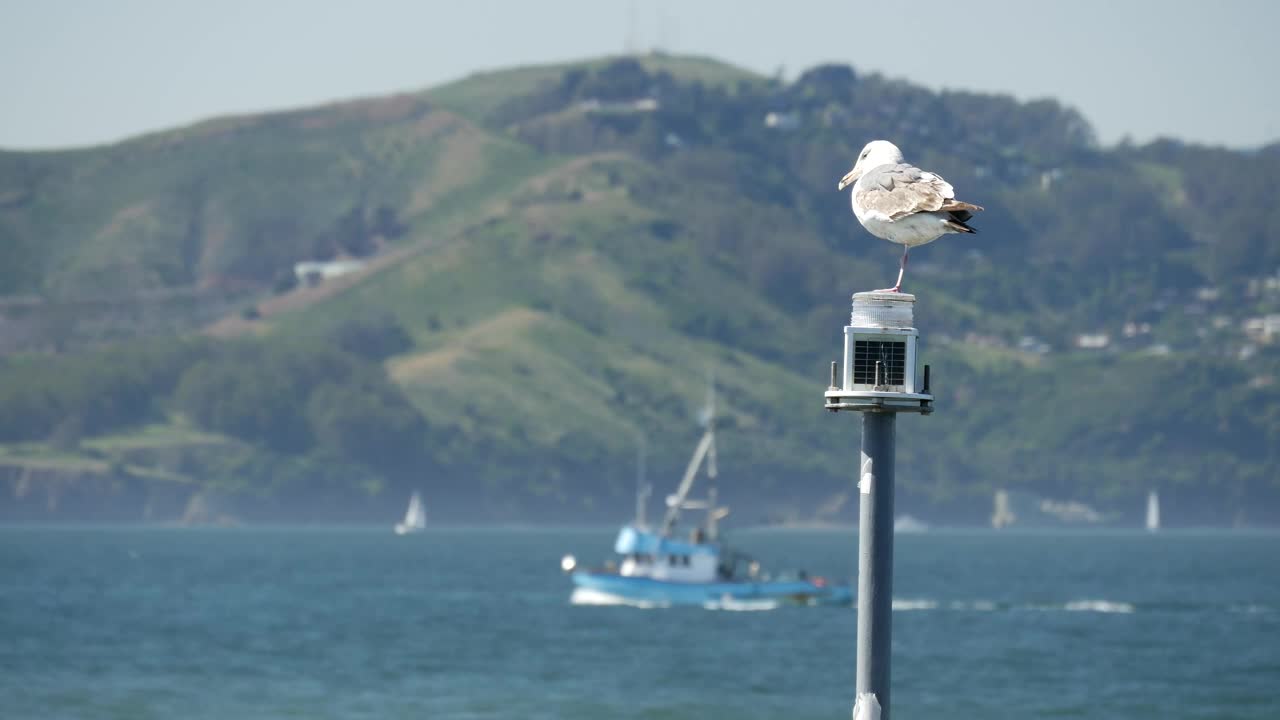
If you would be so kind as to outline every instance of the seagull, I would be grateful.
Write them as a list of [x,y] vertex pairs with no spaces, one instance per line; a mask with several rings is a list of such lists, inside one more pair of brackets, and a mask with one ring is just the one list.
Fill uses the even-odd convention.
[[966,224],[974,212],[984,210],[980,206],[956,200],[953,187],[940,176],[905,163],[901,151],[890,141],[875,140],[864,147],[854,166],[839,182],[838,191],[852,185],[851,202],[854,214],[866,230],[875,236],[904,246],[897,283],[894,287],[876,292],[900,292],[910,247],[929,243],[948,233],[977,233]]

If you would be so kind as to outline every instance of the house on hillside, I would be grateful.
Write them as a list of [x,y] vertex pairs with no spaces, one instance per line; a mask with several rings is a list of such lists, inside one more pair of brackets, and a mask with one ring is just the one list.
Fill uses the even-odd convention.
[[1122,329],[1122,333],[1125,338],[1134,338],[1143,335],[1150,335],[1152,330],[1149,322],[1138,322],[1130,321],[1125,323]]
[[1280,293],[1280,273],[1260,278],[1253,278],[1249,280],[1246,285],[1246,296],[1252,298],[1263,296],[1270,296]]
[[794,130],[800,127],[801,123],[799,114],[793,111],[786,111],[782,112],[770,112],[765,115],[764,120],[765,127],[778,130],[787,131]]
[[650,112],[657,111],[660,107],[659,101],[652,97],[643,97],[630,100],[614,101],[603,101],[596,98],[589,98],[581,101],[576,105],[581,112],[588,113],[626,114]]
[[1218,301],[1221,297],[1221,289],[1211,286],[1205,286],[1196,289],[1194,295],[1197,300],[1204,303],[1212,303]]
[[1051,347],[1048,343],[1037,337],[1028,335],[1020,338],[1017,344],[1017,349],[1023,352],[1041,355],[1049,354],[1051,351]]
[[1106,348],[1110,345],[1111,339],[1109,333],[1083,333],[1077,335],[1075,339],[1075,346],[1080,349],[1097,350],[1101,350]]
[[355,272],[363,268],[366,263],[358,260],[336,260],[332,261],[306,261],[295,263],[294,268],[295,275],[300,283],[304,283],[308,286],[316,286],[324,280]]
[[1065,175],[1061,168],[1054,168],[1040,173],[1040,187],[1041,191],[1046,192],[1050,191],[1057,182]]
[[1248,318],[1242,323],[1242,328],[1246,336],[1251,340],[1260,344],[1270,344],[1280,337],[1280,314],[1271,314],[1263,316]]

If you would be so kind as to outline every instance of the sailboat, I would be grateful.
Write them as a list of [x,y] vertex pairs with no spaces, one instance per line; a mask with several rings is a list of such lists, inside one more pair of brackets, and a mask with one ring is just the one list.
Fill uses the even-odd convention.
[[395,525],[394,530],[397,535],[402,535],[420,532],[426,528],[426,512],[419,493],[415,491],[412,495],[403,521]]
[[[711,607],[774,606],[783,602],[803,604],[849,604],[853,598],[849,586],[799,572],[769,576],[752,557],[729,548],[720,538],[719,523],[730,511],[719,505],[715,481],[718,475],[715,427],[715,399],[713,383],[700,419],[704,429],[676,492],[666,498],[667,511],[660,525],[651,527],[646,523],[644,509],[649,490],[641,461],[637,481],[636,519],[618,532],[613,548],[619,558],[598,569],[579,569],[573,555],[563,556],[560,568],[570,575],[575,588],[571,599],[576,604],[621,604],[647,606],[696,605]],[[692,529],[687,538],[676,537],[676,529],[683,511],[704,510],[703,522]],[[701,469],[705,468],[706,496],[694,499],[691,494]]]
[[994,495],[994,510],[991,519],[991,524],[994,529],[1001,529],[1016,523],[1016,516],[1011,509],[1010,498],[1006,490],[1001,489],[996,491]]
[[1145,525],[1147,532],[1154,532],[1160,529],[1160,512],[1158,494],[1153,490],[1148,492]]

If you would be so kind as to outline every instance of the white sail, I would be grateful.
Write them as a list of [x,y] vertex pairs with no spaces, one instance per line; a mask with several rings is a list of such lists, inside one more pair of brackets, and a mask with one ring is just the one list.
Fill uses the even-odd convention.
[[418,493],[414,492],[411,497],[409,507],[406,513],[405,522],[407,526],[419,529],[425,528],[426,524],[426,515],[425,508]]
[[1153,532],[1160,529],[1160,516],[1159,501],[1157,493],[1153,490],[1148,493],[1145,527],[1149,531]]
[[408,507],[403,521],[395,526],[395,530],[397,534],[404,534],[423,530],[426,526],[426,511],[419,494],[416,491],[412,493]]
[[1000,529],[1013,524],[1016,520],[1016,516],[1012,511],[1010,504],[1010,499],[1007,491],[1002,489],[995,492],[994,499],[994,509],[991,521],[992,527],[996,529]]

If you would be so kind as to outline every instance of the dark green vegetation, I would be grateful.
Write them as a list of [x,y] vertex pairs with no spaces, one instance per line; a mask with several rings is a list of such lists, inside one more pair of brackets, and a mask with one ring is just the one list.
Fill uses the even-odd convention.
[[[707,365],[716,365],[723,410],[721,448],[725,492],[743,517],[833,517],[850,492],[858,429],[851,418],[820,412],[826,363],[836,357],[849,292],[892,283],[897,249],[862,232],[835,184],[867,139],[892,138],[915,164],[942,172],[966,200],[984,205],[975,236],[953,236],[915,252],[908,277],[939,397],[937,416],[900,421],[901,507],[923,516],[984,522],[995,486],[1092,503],[1118,520],[1133,521],[1149,488],[1161,489],[1167,523],[1274,522],[1280,515],[1280,360],[1262,331],[1246,337],[1246,320],[1280,311],[1280,210],[1268,190],[1280,184],[1280,147],[1245,153],[1167,143],[1099,149],[1084,118],[1053,102],[929,90],[836,66],[818,67],[787,84],[695,58],[651,57],[485,74],[426,92],[278,114],[223,119],[102,148],[51,153],[0,153],[0,346],[10,353],[0,370],[0,462],[24,475],[54,467],[102,477],[145,476],[229,495],[240,515],[288,506],[303,517],[363,517],[401,505],[412,486],[459,519],[615,519],[628,513],[636,433],[649,435],[655,479],[675,477],[691,449]],[[365,269],[314,285],[294,279],[296,261],[361,258]],[[1076,349],[1079,334],[1107,335],[1105,349]]]

